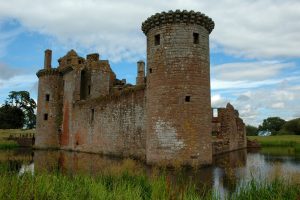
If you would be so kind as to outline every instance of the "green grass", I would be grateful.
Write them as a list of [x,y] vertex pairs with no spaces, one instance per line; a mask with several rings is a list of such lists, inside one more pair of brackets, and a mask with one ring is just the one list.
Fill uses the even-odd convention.
[[34,134],[35,132],[35,130],[30,130],[12,129],[0,129],[0,150],[7,149],[11,149],[19,147],[19,146],[16,141],[6,140],[10,135],[18,137],[21,134]]
[[[190,184],[180,188],[173,187],[168,180],[166,176],[162,175],[150,178],[143,174],[138,175],[127,172],[123,172],[116,175],[108,174],[103,174],[95,177],[79,175],[71,176],[66,176],[59,173],[39,173],[34,175],[26,174],[21,176],[11,173],[2,173],[0,177],[0,199],[6,200],[15,199],[29,200],[30,199],[66,200],[68,199],[73,200],[106,199],[104,200],[117,199],[131,200],[140,199],[152,199],[156,200],[159,199],[163,200],[174,199],[188,200],[207,199],[220,199],[217,191],[213,192],[209,191],[204,193],[198,192],[194,185]],[[265,182],[261,183],[253,180],[241,186],[238,191],[230,195],[227,199],[238,200],[242,199],[245,200],[251,199],[260,200],[266,200],[287,199],[291,200],[298,199],[300,193],[300,189],[299,185],[287,183],[278,179],[276,179],[269,183]]]
[[249,136],[247,137],[251,140],[256,140],[264,147],[300,147],[300,136],[296,135],[279,135],[277,136]]
[[296,184],[292,184],[288,182],[281,180],[277,178],[270,182],[260,182],[256,181],[253,179],[247,183],[241,186],[237,192],[231,195],[232,196],[228,199],[238,200],[242,199],[243,200],[276,200],[290,200],[299,199],[300,197],[300,186]]

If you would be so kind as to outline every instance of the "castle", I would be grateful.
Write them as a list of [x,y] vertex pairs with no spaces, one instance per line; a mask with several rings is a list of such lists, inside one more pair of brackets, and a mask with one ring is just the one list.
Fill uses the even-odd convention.
[[99,153],[126,157],[131,156],[144,160],[149,164],[165,164],[170,165],[177,164],[197,166],[211,164],[213,155],[246,147],[245,125],[235,109],[229,104],[224,108],[214,109],[217,115],[213,115],[213,110],[211,106],[210,75],[209,36],[214,27],[214,22],[210,18],[199,12],[175,10],[156,14],[147,19],[142,25],[142,30],[147,38],[147,67],[145,71],[145,61],[137,61],[137,72],[136,85],[126,84],[126,80],[118,80],[110,66],[109,61],[100,59],[99,54],[90,54],[85,58],[81,57],[73,50],[69,51],[66,55],[58,60],[58,68],[51,68],[51,50],[45,50],[45,57],[44,68],[36,73],[39,79],[38,94],[37,123],[37,132],[35,144],[36,148],[56,148],[70,150]]

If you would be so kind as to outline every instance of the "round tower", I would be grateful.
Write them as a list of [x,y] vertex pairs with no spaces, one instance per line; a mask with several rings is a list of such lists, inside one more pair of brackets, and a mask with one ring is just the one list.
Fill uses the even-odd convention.
[[45,53],[44,69],[37,72],[37,75],[39,79],[38,86],[38,94],[37,115],[36,138],[35,142],[35,146],[41,148],[47,148],[49,147],[54,148],[59,147],[60,128],[61,124],[62,116],[62,80],[62,76],[56,68],[51,68],[51,64],[52,50],[46,50]]
[[152,164],[179,164],[196,166],[206,164],[211,164],[212,160],[211,127],[211,107],[210,84],[209,35],[214,27],[214,22],[210,18],[199,12],[177,10],[173,11],[158,13],[147,19],[142,25],[142,30],[147,37],[147,81],[146,96],[147,132],[146,153],[147,163]]

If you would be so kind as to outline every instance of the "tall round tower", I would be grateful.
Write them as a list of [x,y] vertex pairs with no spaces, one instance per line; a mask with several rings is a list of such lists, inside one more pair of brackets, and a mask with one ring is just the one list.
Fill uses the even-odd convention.
[[178,11],[173,11],[158,13],[147,19],[142,25],[142,30],[147,37],[147,94],[146,103],[147,125],[147,134],[146,153],[147,163],[152,164],[184,164],[196,166],[206,164],[211,164],[212,160],[211,129],[211,111],[210,78],[209,35],[214,27],[214,22],[210,18],[199,12]]
[[54,148],[59,147],[59,143],[60,129],[62,117],[62,77],[59,71],[55,68],[51,68],[51,62],[52,50],[45,50],[45,57],[44,68],[36,73],[39,79],[38,90],[37,118],[36,134],[35,147],[45,148],[49,147]]

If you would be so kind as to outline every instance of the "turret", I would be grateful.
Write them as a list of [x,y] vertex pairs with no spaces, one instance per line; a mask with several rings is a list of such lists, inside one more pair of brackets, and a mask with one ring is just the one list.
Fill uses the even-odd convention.
[[62,115],[62,77],[59,71],[55,68],[51,68],[51,50],[47,49],[45,52],[44,68],[36,73],[39,79],[38,86],[38,93],[37,116],[37,121],[35,146],[42,148],[49,148],[47,147],[55,148],[59,147],[59,142],[60,130]]
[[154,164],[165,163],[171,165],[175,164],[191,165],[195,166],[212,163],[211,124],[210,72],[209,49],[209,35],[214,27],[214,23],[210,18],[199,12],[178,11],[156,14],[147,19],[142,25],[142,29],[147,38],[147,86],[146,90],[147,94],[146,103],[147,127],[146,154],[147,164]]

